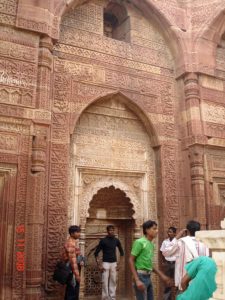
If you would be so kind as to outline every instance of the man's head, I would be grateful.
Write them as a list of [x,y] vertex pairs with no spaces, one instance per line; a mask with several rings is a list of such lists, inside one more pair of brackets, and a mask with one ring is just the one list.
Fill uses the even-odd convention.
[[176,228],[171,226],[172,227],[169,227],[167,232],[169,239],[173,240],[172,239],[176,236]]
[[105,228],[107,229],[108,236],[112,237],[115,236],[115,227],[113,225],[109,225]]
[[75,239],[79,239],[80,237],[80,230],[81,232],[80,226],[75,225],[71,225],[73,226],[70,226],[68,231],[69,231],[70,236]]
[[195,236],[195,233],[198,231],[200,231],[201,227],[200,223],[196,221],[192,220],[188,222],[186,226],[187,232],[187,234],[191,236]]
[[158,230],[157,223],[155,221],[149,220],[145,222],[144,222],[142,226],[143,228],[143,233],[147,238],[152,239],[156,237],[158,232]]

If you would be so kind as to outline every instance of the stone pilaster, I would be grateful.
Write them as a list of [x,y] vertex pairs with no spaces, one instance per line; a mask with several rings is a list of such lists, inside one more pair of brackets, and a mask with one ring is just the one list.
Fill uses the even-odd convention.
[[201,224],[204,229],[206,225],[206,210],[205,191],[204,170],[204,146],[195,144],[197,145],[192,145],[189,149],[190,166],[191,172],[191,177],[192,199],[192,213],[193,213],[192,217],[195,217]]
[[[45,127],[44,131],[47,132],[47,124],[43,124],[40,128],[36,128],[40,125],[34,125],[37,130],[34,134],[32,143],[31,170],[28,179],[28,192],[27,235],[28,244],[27,247],[27,256],[26,279],[26,299],[32,300],[41,299],[42,269],[42,257],[43,237],[44,215],[44,205],[46,165],[47,143],[46,137],[42,132],[44,127]],[[46,37],[42,37],[40,40],[38,63],[37,85],[36,104],[36,108],[40,110],[47,111],[51,109],[50,100],[50,83],[52,67],[52,56],[51,52],[52,48],[52,42],[50,38]]]
[[192,206],[191,208],[192,214],[190,217],[198,219],[198,220],[205,229],[206,223],[206,212],[205,189],[204,166],[204,146],[206,142],[206,139],[203,133],[202,123],[200,109],[200,99],[199,88],[198,75],[194,73],[188,73],[184,78],[185,105],[186,109],[187,127],[187,137],[185,142],[189,150],[190,169],[191,175],[192,201]]
[[185,77],[184,78],[184,83],[185,101],[186,113],[188,132],[188,136],[197,136],[202,135],[202,127],[200,109],[200,101],[199,88],[198,75],[194,73],[187,73]]
[[43,37],[40,41],[38,66],[37,89],[36,108],[48,110],[51,108],[50,101],[50,88],[51,84],[50,83],[52,67],[52,54],[51,52],[53,47],[52,40],[48,37]]
[[27,251],[26,274],[26,299],[31,300],[36,300],[41,299],[42,269],[42,250],[43,236],[44,214],[44,189],[46,154],[46,147],[47,145],[45,136],[33,136],[32,151],[31,171],[28,178],[28,193],[27,228]]

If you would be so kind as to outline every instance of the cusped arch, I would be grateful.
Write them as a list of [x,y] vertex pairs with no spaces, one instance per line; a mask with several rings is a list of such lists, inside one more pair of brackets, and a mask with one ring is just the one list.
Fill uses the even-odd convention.
[[97,194],[99,190],[105,188],[109,188],[109,187],[114,185],[115,189],[119,189],[125,193],[127,198],[129,198],[131,203],[133,207],[134,213],[131,217],[135,220],[136,224],[141,224],[143,220],[142,219],[143,213],[142,211],[143,203],[141,203],[142,200],[138,198],[136,194],[131,186],[129,186],[121,180],[116,178],[108,178],[110,179],[105,179],[91,183],[88,187],[84,190],[82,198],[83,199],[80,208],[80,217],[82,226],[86,225],[87,218],[89,217],[89,212],[90,204],[93,198],[93,196]]
[[75,130],[78,121],[81,115],[92,105],[98,102],[108,101],[111,97],[112,98],[126,105],[140,120],[143,124],[149,136],[152,148],[153,147],[158,147],[160,146],[160,142],[158,136],[158,134],[156,128],[150,119],[147,115],[142,107],[133,100],[128,97],[123,93],[119,91],[115,92],[110,92],[100,96],[96,98],[91,99],[87,105],[71,120],[71,126],[70,130],[71,134],[73,134]]
[[[172,23],[174,22],[167,17],[157,5],[154,0],[132,0],[133,5],[142,11],[146,18],[155,22],[161,29],[162,34],[163,34],[175,60],[179,53],[179,59],[182,60],[181,57],[182,55],[184,60],[184,45],[182,42],[179,31],[175,24]],[[68,1],[63,0],[57,1],[55,0],[55,8],[54,13],[59,19],[71,9],[81,5],[87,2],[87,0],[66,0]]]

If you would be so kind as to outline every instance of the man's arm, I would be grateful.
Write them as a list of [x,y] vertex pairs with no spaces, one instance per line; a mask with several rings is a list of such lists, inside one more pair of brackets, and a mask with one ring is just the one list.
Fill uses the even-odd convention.
[[173,280],[169,277],[164,274],[163,272],[158,269],[154,267],[153,270],[153,272],[157,274],[168,286],[173,286],[174,284]]
[[182,291],[185,291],[186,290],[188,286],[190,281],[191,281],[191,279],[188,275],[187,273],[182,279],[181,283]]
[[164,247],[163,251],[162,252],[163,256],[166,257],[172,256],[175,255],[175,254],[179,248],[179,239],[183,236],[186,231],[186,229],[184,229],[180,231],[177,235],[172,241],[168,242],[168,245]]
[[101,250],[102,252],[102,241],[101,239],[94,253],[95,259],[98,266],[101,271],[105,271],[104,270],[102,267],[101,265],[100,267],[100,262],[98,256],[100,252]]
[[117,245],[118,248],[120,253],[120,256],[124,256],[124,251],[121,245],[121,244],[120,240],[118,240]]
[[136,257],[132,255],[130,255],[129,262],[130,269],[136,284],[137,288],[142,291],[146,290],[145,289],[145,286],[143,282],[141,281],[140,280],[136,271],[135,267],[135,263]]
[[117,240],[117,246],[119,250],[120,254],[119,264],[118,265],[117,270],[119,270],[121,266],[123,259],[124,255],[124,251],[121,244],[120,240]]

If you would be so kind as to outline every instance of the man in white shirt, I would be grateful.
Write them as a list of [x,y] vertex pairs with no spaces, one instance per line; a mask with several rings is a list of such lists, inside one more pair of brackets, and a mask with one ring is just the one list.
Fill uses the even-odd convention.
[[175,271],[175,285],[180,291],[182,290],[181,285],[181,281],[186,272],[184,267],[188,263],[199,256],[209,256],[209,250],[207,246],[200,242],[195,239],[195,233],[200,230],[200,223],[196,221],[189,221],[187,224],[186,229],[181,230],[173,240],[169,242],[165,248],[162,253],[165,257],[172,256],[176,256]]
[[[165,263],[164,261],[165,267],[165,274],[171,278],[174,279],[175,266],[176,256],[172,255],[173,256],[165,256]],[[175,238],[176,234],[176,228],[174,227],[169,227],[167,232],[168,238],[164,240],[161,246],[160,251],[163,252],[167,249],[170,244],[171,241]],[[174,288],[168,287],[166,287],[164,291],[163,300],[174,300],[175,298],[175,293]]]

